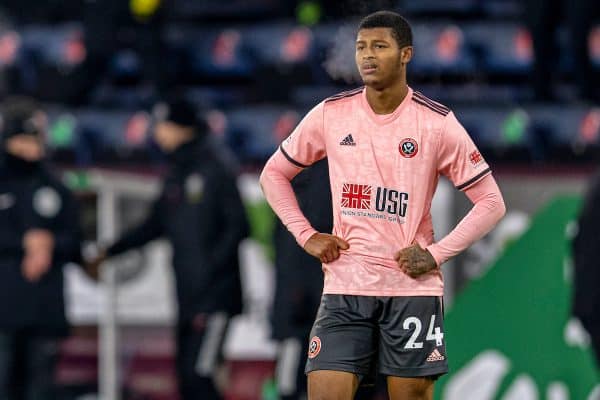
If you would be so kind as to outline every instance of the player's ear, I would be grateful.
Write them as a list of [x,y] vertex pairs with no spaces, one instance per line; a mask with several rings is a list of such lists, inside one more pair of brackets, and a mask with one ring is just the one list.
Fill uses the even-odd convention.
[[403,64],[407,64],[412,59],[413,51],[413,47],[411,46],[406,46],[401,49],[401,61]]

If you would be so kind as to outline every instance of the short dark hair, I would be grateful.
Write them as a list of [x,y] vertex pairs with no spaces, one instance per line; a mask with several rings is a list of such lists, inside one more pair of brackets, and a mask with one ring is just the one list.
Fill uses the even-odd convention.
[[380,28],[390,28],[393,36],[397,42],[400,48],[412,45],[412,30],[410,25],[406,19],[399,14],[391,11],[378,11],[363,18],[359,25],[359,30],[363,29]]
[[42,110],[41,106],[35,99],[24,96],[12,96],[4,100],[0,105],[0,136],[4,141],[15,135],[22,134],[38,135],[41,131],[40,127],[33,119],[36,113]]

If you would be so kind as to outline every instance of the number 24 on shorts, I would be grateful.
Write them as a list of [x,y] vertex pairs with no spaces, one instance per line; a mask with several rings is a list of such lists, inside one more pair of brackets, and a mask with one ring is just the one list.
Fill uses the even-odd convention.
[[[415,325],[414,331],[404,347],[406,349],[419,349],[423,348],[423,342],[416,342],[421,332],[422,328],[422,323],[420,319],[416,317],[412,316],[406,318],[403,323],[403,329],[407,330],[411,330],[411,325]],[[426,340],[435,340],[438,347],[443,344],[442,339],[443,341],[444,334],[439,327],[435,327],[435,322],[436,316],[434,313],[431,317],[426,337]]]

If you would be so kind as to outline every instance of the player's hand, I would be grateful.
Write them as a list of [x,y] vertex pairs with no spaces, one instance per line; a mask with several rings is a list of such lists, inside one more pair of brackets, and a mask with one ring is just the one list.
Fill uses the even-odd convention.
[[310,237],[304,246],[304,250],[311,255],[319,259],[323,263],[329,263],[339,258],[339,249],[345,250],[349,248],[349,243],[338,237],[330,234],[316,233]]
[[396,253],[394,257],[398,264],[401,270],[412,278],[416,278],[433,270],[438,268],[436,261],[428,250],[424,249],[417,243],[416,243],[411,246],[403,249]]
[[51,266],[52,260],[52,252],[50,251],[38,250],[40,251],[26,252],[21,265],[22,273],[26,280],[30,282],[37,282],[41,277],[47,273]]
[[104,251],[101,251],[97,256],[88,261],[84,265],[84,269],[87,275],[93,280],[98,281],[100,276],[100,269],[102,264],[108,257]]
[[53,234],[49,231],[44,229],[38,229],[36,228],[27,230],[23,238],[23,242],[22,244],[25,251],[53,250],[54,246],[54,238]]
[[28,281],[33,282],[37,281],[51,268],[54,245],[54,235],[49,231],[41,229],[30,229],[25,234],[23,238],[23,244],[24,254],[21,266],[23,275]]

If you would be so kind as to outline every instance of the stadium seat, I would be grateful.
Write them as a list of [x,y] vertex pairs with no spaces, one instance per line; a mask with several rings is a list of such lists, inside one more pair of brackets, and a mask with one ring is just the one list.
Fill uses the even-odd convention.
[[38,60],[42,63],[56,66],[73,67],[82,63],[86,57],[86,50],[83,38],[83,31],[81,25],[77,23],[71,23],[58,26],[29,26],[22,30],[21,34],[24,47],[32,51],[38,56]]
[[473,74],[476,70],[476,61],[472,53],[464,31],[461,27],[453,24],[416,24],[413,29],[415,52],[410,66],[411,71],[421,74],[438,74],[442,73],[455,74]]
[[226,142],[243,162],[253,163],[258,161],[263,162],[273,153],[279,143],[289,135],[300,120],[301,114],[296,110],[290,109],[280,106],[262,105],[258,106],[241,108],[227,113],[227,127]]
[[516,24],[498,23],[477,23],[465,27],[465,35],[469,38],[469,42],[480,56],[481,67],[488,73],[503,74],[527,74],[531,70],[533,59],[533,49],[531,36],[525,27]]

